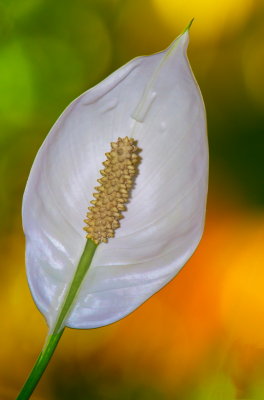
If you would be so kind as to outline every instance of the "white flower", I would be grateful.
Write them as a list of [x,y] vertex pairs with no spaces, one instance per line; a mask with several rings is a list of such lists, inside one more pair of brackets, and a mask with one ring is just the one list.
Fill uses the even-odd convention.
[[191,71],[186,55],[188,29],[164,51],[147,57],[136,58],[115,72],[102,82],[73,101],[54,125],[39,151],[32,168],[24,195],[23,208],[23,223],[26,236],[27,272],[29,284],[37,306],[45,316],[49,325],[53,324],[66,292],[72,279],[86,242],[83,221],[105,158],[104,153],[109,151],[110,143],[120,137],[133,137],[141,150],[139,170],[127,209],[114,238],[98,246],[91,265],[83,282],[72,309],[65,322],[66,326],[77,328],[94,328],[114,322],[131,312],[173,278],[193,253],[202,235],[204,223],[208,178],[208,157],[205,109],[199,89]]

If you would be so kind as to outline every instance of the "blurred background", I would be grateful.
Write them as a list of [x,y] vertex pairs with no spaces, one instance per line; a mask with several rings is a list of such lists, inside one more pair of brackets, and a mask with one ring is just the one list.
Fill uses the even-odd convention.
[[0,265],[0,310],[1,314],[0,379],[0,400],[13,399],[33,365],[42,346],[47,332],[46,324],[33,302],[26,281],[24,259],[24,240],[21,224],[21,200],[27,177],[36,152],[53,124],[68,103],[134,56],[153,53],[167,47],[194,17],[188,54],[193,70],[201,88],[207,109],[210,152],[210,184],[205,234],[197,251],[175,279],[130,316],[110,326],[94,330],[80,331],[67,329],[33,399],[152,400],[160,399],[191,400],[264,399],[264,179],[264,3],[260,0],[224,0],[217,2],[206,0],[57,0],[0,0],[0,234],[1,238]]

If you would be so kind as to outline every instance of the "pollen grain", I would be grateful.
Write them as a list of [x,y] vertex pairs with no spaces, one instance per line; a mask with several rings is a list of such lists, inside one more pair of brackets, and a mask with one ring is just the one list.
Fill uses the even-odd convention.
[[139,163],[138,148],[134,139],[126,137],[124,138],[118,138],[117,142],[111,142],[111,151],[105,154],[108,159],[103,163],[104,167],[100,172],[102,177],[97,180],[100,185],[95,188],[96,192],[92,195],[95,199],[90,202],[92,204],[88,209],[87,218],[83,221],[88,225],[83,228],[87,233],[86,237],[90,239],[96,244],[103,242],[108,242],[108,239],[114,237],[114,232],[120,225],[119,220],[123,218],[122,211],[126,210],[126,204],[128,200],[130,191],[133,184],[133,180],[137,172],[137,164]]

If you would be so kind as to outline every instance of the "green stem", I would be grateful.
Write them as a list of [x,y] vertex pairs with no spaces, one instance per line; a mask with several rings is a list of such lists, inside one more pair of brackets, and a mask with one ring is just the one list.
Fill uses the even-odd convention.
[[62,306],[61,310],[58,315],[57,321],[54,328],[53,332],[58,334],[63,327],[63,323],[70,310],[79,289],[87,271],[90,265],[96,249],[97,245],[92,241],[88,239],[77,268],[69,289],[68,293],[65,298],[65,300]]
[[45,370],[55,350],[64,330],[64,322],[71,309],[82,282],[90,265],[96,249],[98,246],[88,239],[74,276],[57,318],[54,328],[48,336],[45,344],[29,376],[17,398],[17,400],[25,400],[29,399]]
[[57,334],[53,334],[49,335],[47,339],[46,344],[40,354],[31,372],[20,393],[17,398],[17,400],[25,400],[29,398],[34,390],[46,368],[53,354],[62,334],[64,330],[62,330]]

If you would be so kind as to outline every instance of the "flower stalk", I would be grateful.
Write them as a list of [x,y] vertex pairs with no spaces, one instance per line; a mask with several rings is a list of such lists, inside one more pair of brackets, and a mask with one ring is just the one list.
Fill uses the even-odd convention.
[[63,333],[64,329],[61,329],[60,333],[48,335],[46,342],[29,376],[19,394],[16,400],[28,400],[36,387],[44,372],[54,352],[61,337]]
[[74,276],[67,294],[63,303],[56,322],[52,331],[47,337],[45,344],[29,376],[18,396],[16,400],[25,400],[29,399],[45,370],[53,354],[64,331],[64,321],[70,311],[83,280],[91,264],[97,245],[92,240],[88,239]]

